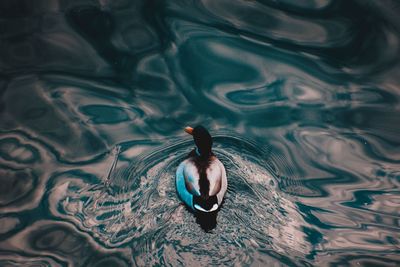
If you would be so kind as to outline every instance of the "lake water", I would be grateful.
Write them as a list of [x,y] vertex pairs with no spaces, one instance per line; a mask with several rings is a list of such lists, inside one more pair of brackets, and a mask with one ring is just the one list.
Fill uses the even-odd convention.
[[[56,0],[1,0],[0,8],[0,266],[356,266],[400,266],[400,5],[398,1],[336,0],[241,0],[203,0],[199,1],[125,0],[72,1]],[[216,217],[216,225],[206,229],[178,198],[174,182],[176,168],[194,146],[192,139],[183,131],[184,125],[195,126],[200,124],[208,128],[214,137],[214,152],[226,166],[229,186],[223,206]]]

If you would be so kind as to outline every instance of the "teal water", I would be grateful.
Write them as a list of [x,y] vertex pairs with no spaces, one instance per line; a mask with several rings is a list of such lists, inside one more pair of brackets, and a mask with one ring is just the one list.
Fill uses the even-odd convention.
[[[346,266],[400,266],[400,16],[399,1],[339,0],[244,0],[240,1],[214,0],[189,1],[133,0],[66,1],[62,0],[1,0],[0,8],[0,266]],[[215,152],[227,168],[229,188],[213,229],[205,232],[196,219],[178,199],[174,185],[175,169],[193,147],[193,142],[183,131],[184,126],[205,125],[214,136]]]

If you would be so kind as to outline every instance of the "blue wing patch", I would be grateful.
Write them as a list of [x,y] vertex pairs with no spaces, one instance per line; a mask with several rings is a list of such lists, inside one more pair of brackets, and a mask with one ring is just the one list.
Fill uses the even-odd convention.
[[177,171],[176,172],[176,186],[178,194],[182,201],[189,207],[194,210],[193,203],[193,195],[188,191],[186,187],[185,182],[184,172],[185,162],[182,162],[178,167]]

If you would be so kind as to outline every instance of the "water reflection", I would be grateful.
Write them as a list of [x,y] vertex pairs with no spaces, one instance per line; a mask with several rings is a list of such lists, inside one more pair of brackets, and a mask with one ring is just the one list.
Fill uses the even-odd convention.
[[[342,0],[176,1],[54,1],[40,0],[33,4],[26,1],[1,1],[0,9],[0,184],[0,265],[77,266],[233,265],[399,265],[399,128],[398,124],[399,86],[399,4],[395,1],[346,1]],[[193,145],[183,136],[182,129],[187,124],[204,124],[215,136],[215,152],[227,167],[229,186],[223,207],[209,226],[182,206],[176,194],[174,180],[176,167]]]

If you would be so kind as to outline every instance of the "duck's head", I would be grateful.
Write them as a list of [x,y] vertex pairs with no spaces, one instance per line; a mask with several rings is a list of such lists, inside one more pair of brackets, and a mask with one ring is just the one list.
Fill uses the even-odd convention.
[[203,157],[207,157],[211,155],[212,145],[213,143],[211,135],[209,133],[203,126],[199,125],[194,128],[190,127],[185,127],[185,132],[192,135],[195,143],[198,149],[199,154]]

